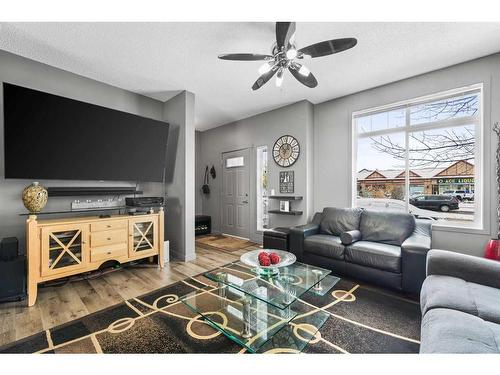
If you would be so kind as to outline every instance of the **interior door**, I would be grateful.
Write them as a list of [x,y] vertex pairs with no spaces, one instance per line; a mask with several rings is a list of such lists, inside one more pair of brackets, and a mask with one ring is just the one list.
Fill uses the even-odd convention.
[[249,168],[250,154],[249,149],[222,153],[223,164],[222,213],[222,231],[227,234],[245,238],[249,238],[250,233],[249,190],[250,186],[249,175]]

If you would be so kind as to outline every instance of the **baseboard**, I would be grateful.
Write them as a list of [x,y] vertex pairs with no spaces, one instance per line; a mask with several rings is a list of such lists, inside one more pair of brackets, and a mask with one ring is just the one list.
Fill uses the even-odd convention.
[[193,254],[187,257],[186,258],[185,254],[179,252],[172,248],[170,248],[170,261],[179,261],[186,262],[191,261],[196,259],[196,254]]

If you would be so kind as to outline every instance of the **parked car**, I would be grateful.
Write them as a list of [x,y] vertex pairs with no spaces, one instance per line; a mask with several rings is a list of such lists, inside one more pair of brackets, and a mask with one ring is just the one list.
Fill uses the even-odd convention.
[[447,212],[459,209],[459,201],[456,196],[448,195],[421,195],[417,197],[410,198],[410,204],[422,209],[442,211],[443,212]]
[[474,200],[474,193],[472,192],[467,191],[463,190],[448,190],[443,192],[443,195],[449,195],[454,196],[460,201],[470,201]]

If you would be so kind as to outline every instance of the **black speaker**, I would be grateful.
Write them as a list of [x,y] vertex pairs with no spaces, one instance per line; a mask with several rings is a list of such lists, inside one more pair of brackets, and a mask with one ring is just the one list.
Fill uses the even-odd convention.
[[21,300],[26,297],[26,256],[19,256],[9,261],[0,261],[0,302],[15,301]]
[[18,239],[15,237],[5,237],[7,238],[3,238],[0,244],[0,260],[5,261],[9,261],[13,259],[19,255],[18,252]]

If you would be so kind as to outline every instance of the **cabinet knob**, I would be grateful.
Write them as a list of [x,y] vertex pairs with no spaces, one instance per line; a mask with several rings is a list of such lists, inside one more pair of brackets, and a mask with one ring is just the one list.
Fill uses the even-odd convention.
[[110,255],[111,255],[111,251],[108,251],[107,254]]
[[108,223],[107,228],[111,228],[111,224],[110,226]]
[[108,237],[107,240],[110,241],[112,239]]

